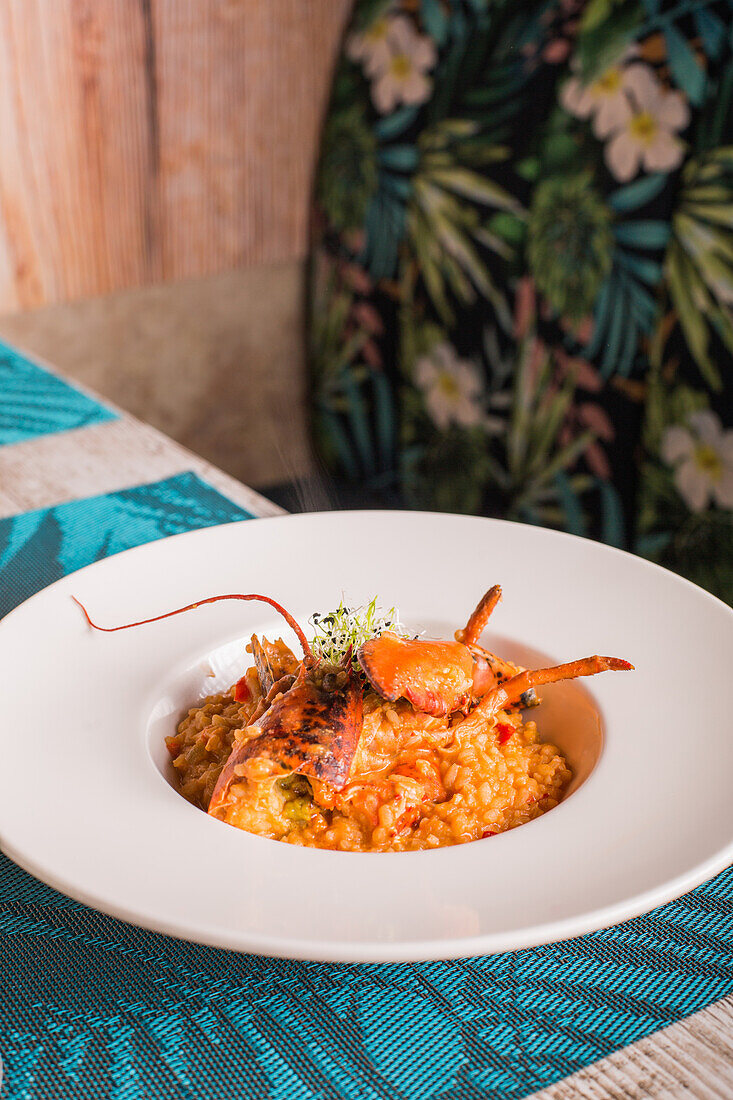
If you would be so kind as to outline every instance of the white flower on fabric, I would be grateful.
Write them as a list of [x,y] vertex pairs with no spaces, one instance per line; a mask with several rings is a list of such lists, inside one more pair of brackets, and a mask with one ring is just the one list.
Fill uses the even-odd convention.
[[371,87],[372,99],[378,111],[383,114],[389,113],[400,104],[417,105],[426,101],[432,92],[432,79],[425,74],[434,67],[437,57],[435,45],[431,38],[418,32],[407,17],[400,15],[388,19],[386,38],[388,53],[386,59],[380,54],[379,65],[368,74],[373,77]]
[[607,134],[610,138],[605,147],[605,161],[617,180],[624,182],[631,180],[641,168],[648,172],[667,172],[677,167],[683,161],[684,145],[677,136],[677,132],[684,130],[689,122],[689,109],[683,93],[665,90],[647,64],[636,63],[629,66],[623,73],[623,87],[630,106],[630,114]]
[[712,498],[719,507],[733,508],[733,430],[723,430],[719,417],[711,411],[699,411],[690,415],[687,420],[688,427],[677,425],[667,428],[662,441],[661,454],[664,462],[675,468],[674,479],[676,488],[692,512],[699,513],[705,509]]
[[445,431],[452,423],[464,427],[474,427],[484,423],[484,389],[481,375],[477,367],[472,361],[459,358],[454,347],[445,341],[434,346],[429,354],[417,360],[414,370],[415,382],[423,392],[425,403],[429,413],[438,428]]
[[565,84],[560,95],[560,101],[565,110],[576,117],[585,119],[593,115],[593,130],[596,137],[602,140],[629,121],[632,113],[631,106],[624,89],[624,71],[620,63],[610,67],[595,80],[585,86],[577,76],[570,78]]
[[346,53],[350,60],[356,63],[361,62],[365,73],[370,77],[381,73],[388,67],[390,56],[390,50],[388,42],[388,35],[390,27],[389,17],[383,16],[378,18],[361,33],[352,33],[349,37],[346,44]]

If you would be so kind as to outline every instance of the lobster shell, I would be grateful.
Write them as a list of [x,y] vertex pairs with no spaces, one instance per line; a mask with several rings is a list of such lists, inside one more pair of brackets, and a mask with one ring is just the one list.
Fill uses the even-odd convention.
[[351,672],[344,687],[326,691],[314,682],[302,668],[297,680],[289,690],[275,699],[255,725],[261,731],[254,736],[236,743],[220,775],[211,797],[208,812],[215,816],[226,806],[231,786],[239,777],[236,770],[239,765],[258,758],[264,758],[281,767],[284,775],[293,771],[327,783],[339,791],[347,781],[362,729],[362,687]]

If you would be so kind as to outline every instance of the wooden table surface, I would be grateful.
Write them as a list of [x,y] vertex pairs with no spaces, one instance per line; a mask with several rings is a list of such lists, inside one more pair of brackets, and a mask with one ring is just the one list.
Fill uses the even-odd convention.
[[[119,419],[69,432],[49,435],[22,443],[0,447],[0,517],[161,479],[191,469],[228,497],[259,517],[282,514],[281,508],[172,441],[163,434],[122,412]],[[530,1100],[662,1100],[733,1100],[733,997],[729,997],[684,1020],[613,1054],[534,1095]]]

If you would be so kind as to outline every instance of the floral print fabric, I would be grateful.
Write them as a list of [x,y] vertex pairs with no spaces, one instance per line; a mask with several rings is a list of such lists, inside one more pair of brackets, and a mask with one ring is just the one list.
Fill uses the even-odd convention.
[[332,471],[394,494],[409,506],[499,515],[600,538],[670,566],[733,603],[733,6],[729,0],[556,0],[518,4],[511,0],[359,0],[334,82],[316,184],[316,232],[310,300],[310,346],[314,430],[321,454]]

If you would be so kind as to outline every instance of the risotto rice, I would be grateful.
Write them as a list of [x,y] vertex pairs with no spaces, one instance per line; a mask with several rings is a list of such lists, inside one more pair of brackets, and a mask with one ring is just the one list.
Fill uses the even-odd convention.
[[[406,699],[390,702],[369,689],[363,699],[363,727],[347,784],[340,791],[326,783],[294,772],[285,775],[277,762],[256,758],[238,767],[219,817],[225,822],[258,835],[300,845],[346,851],[377,852],[435,848],[489,837],[530,821],[557,805],[572,773],[556,746],[540,742],[535,721],[523,721],[519,712],[506,709],[469,728],[416,710]],[[189,711],[168,743],[182,795],[206,811],[220,774],[235,744],[260,732],[249,723],[263,695],[255,668],[245,674],[247,701],[237,702],[234,690],[210,697]]]

